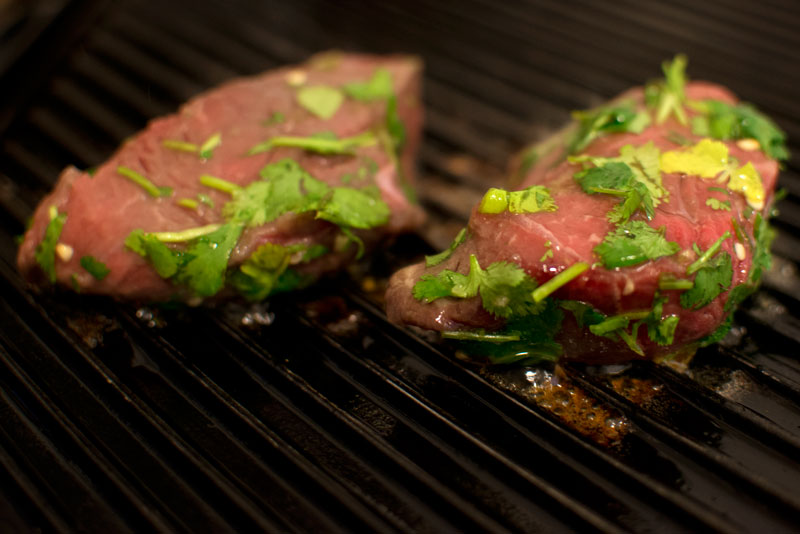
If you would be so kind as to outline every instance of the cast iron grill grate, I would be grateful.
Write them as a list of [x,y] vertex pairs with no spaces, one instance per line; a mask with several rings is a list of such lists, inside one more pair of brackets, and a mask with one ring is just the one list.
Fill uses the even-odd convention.
[[[795,359],[800,338],[800,283],[797,276],[798,159],[792,159],[780,182],[790,192],[777,219],[776,266],[759,294],[738,313],[736,334],[722,347],[701,351],[686,374],[642,363],[611,377],[580,366],[509,372],[483,370],[457,360],[448,348],[387,323],[376,290],[345,279],[253,309],[231,304],[212,310],[141,310],[88,296],[32,296],[15,272],[15,234],[64,165],[94,166],[151,117],[168,112],[195,93],[235,75],[258,72],[333,47],[420,53],[426,61],[427,132],[422,158],[422,200],[433,216],[424,236],[437,247],[449,240],[485,187],[498,183],[511,152],[565,123],[570,110],[589,107],[655,74],[652,66],[681,47],[692,58],[692,69],[732,88],[773,115],[794,140],[800,139],[800,109],[793,93],[799,39],[792,30],[800,11],[777,2],[756,11],[749,3],[641,3],[537,2],[383,3],[305,1],[293,3],[203,2],[78,3],[60,9],[35,46],[22,46],[3,79],[7,95],[0,148],[2,327],[0,331],[0,515],[14,530],[159,531],[657,531],[789,531],[800,517],[800,365]],[[374,262],[368,276],[379,281],[392,267],[430,250],[422,239],[407,236]]]

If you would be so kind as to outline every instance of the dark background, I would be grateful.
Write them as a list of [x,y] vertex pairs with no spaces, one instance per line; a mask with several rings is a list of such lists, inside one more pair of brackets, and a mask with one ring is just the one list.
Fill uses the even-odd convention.
[[[800,5],[790,1],[548,2],[462,0],[458,2],[207,1],[21,2],[0,1],[0,357],[0,530],[11,531],[478,531],[792,531],[800,516],[800,365],[795,359],[800,341],[798,204]],[[452,348],[385,323],[379,292],[389,271],[449,242],[487,186],[500,184],[511,154],[563,126],[572,110],[592,106],[660,74],[660,62],[680,52],[690,56],[689,76],[721,83],[772,116],[788,134],[793,154],[779,182],[788,192],[777,219],[776,264],[760,291],[737,315],[737,327],[722,346],[702,350],[685,373],[641,363],[611,377],[577,366],[510,372],[484,369],[455,359]],[[315,52],[328,49],[418,53],[425,61],[426,132],[420,159],[419,196],[431,215],[420,235],[401,238],[360,273],[253,309],[234,302],[211,310],[163,310],[63,294],[34,296],[15,273],[15,239],[34,207],[67,163],[86,168],[103,161],[122,140],[198,92],[229,78],[299,61]]]

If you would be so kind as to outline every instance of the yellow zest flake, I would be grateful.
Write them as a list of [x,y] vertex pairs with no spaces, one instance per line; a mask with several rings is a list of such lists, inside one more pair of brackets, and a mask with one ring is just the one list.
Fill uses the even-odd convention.
[[732,191],[739,192],[743,194],[751,207],[756,210],[760,210],[764,208],[765,193],[761,177],[751,162],[749,162],[732,173],[727,187]]
[[663,152],[660,158],[660,166],[663,173],[679,173],[697,176],[708,179],[715,178],[721,173],[729,170],[730,166],[728,159],[729,152],[727,147],[724,143],[706,138],[685,150],[678,150]]

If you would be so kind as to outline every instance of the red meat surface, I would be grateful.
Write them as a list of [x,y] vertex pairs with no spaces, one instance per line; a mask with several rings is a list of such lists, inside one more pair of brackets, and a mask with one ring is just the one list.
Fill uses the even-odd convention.
[[[682,252],[633,266],[608,269],[599,264],[593,250],[615,226],[607,219],[607,212],[620,200],[609,195],[585,193],[573,176],[582,167],[578,164],[544,158],[526,174],[518,190],[533,185],[546,185],[559,208],[555,212],[483,214],[474,209],[468,224],[469,238],[441,265],[426,268],[424,263],[408,267],[393,275],[387,293],[387,309],[390,320],[433,330],[446,331],[482,328],[494,331],[505,323],[482,309],[480,298],[464,299],[444,298],[427,303],[415,299],[411,290],[423,274],[434,274],[448,269],[467,274],[470,255],[474,254],[484,267],[494,262],[505,261],[516,263],[541,284],[576,262],[586,262],[591,268],[558,290],[553,297],[587,303],[608,316],[651,307],[660,277],[669,272],[679,278],[685,277],[687,266],[698,258],[691,249],[694,243],[705,251],[726,231],[733,233],[731,218],[736,219],[745,233],[752,237],[754,216],[745,217],[746,200],[742,195],[708,192],[714,182],[693,176],[662,173],[663,184],[669,193],[669,201],[659,205],[649,225],[655,228],[665,227],[665,239],[678,243]],[[674,352],[712,333],[728,316],[725,306],[730,292],[725,291],[706,306],[696,310],[681,308],[678,290],[662,291],[668,298],[663,313],[680,317],[673,344],[665,347],[656,345],[641,328],[638,340],[648,359]],[[611,363],[640,357],[623,344],[593,335],[578,327],[568,313],[557,339],[564,348],[564,358],[597,363]],[[630,144],[640,146],[651,140],[662,151],[681,148],[672,140],[676,132],[693,142],[703,139],[673,120],[668,120],[660,125],[652,125],[640,133],[613,133],[594,141],[582,153],[606,157],[618,156],[620,147]],[[767,196],[763,213],[768,213],[779,170],[778,163],[759,150],[745,151],[732,141],[726,142],[731,155],[743,163],[750,161],[760,173]],[[736,100],[727,90],[708,83],[695,82],[687,85],[686,92],[690,100],[715,99],[734,104]],[[753,259],[749,249],[743,260],[736,256],[733,239],[726,239],[721,249],[731,255],[733,270],[732,288],[744,282],[750,273]],[[732,202],[730,211],[715,210],[704,203],[709,196]],[[622,96],[643,103],[643,92],[638,88]],[[548,249],[552,250],[552,257],[541,261]],[[644,220],[640,214],[633,219]]]
[[[387,225],[359,233],[368,245],[384,236],[412,229],[422,221],[422,210],[406,198],[397,167],[380,145],[359,148],[355,156],[342,155],[326,156],[294,148],[277,147],[260,154],[246,155],[252,147],[274,136],[308,136],[321,132],[332,132],[341,138],[360,134],[383,124],[386,113],[386,101],[363,101],[347,98],[332,118],[325,121],[298,104],[295,87],[289,81],[300,76],[306,85],[340,86],[346,83],[367,81],[379,67],[390,71],[398,104],[398,114],[406,129],[406,144],[400,160],[404,180],[413,180],[413,163],[422,122],[422,108],[419,100],[420,62],[408,56],[385,57],[351,54],[343,54],[310,61],[303,65],[279,69],[256,76],[234,80],[189,100],[176,114],[152,120],[145,129],[126,142],[92,176],[70,166],[61,175],[53,191],[40,202],[18,253],[18,266],[26,278],[40,283],[44,278],[34,256],[49,221],[48,212],[52,206],[68,216],[58,241],[73,248],[71,260],[56,259],[57,283],[70,287],[76,282],[81,292],[111,295],[120,298],[156,301],[189,296],[177,294],[173,283],[160,277],[145,259],[124,247],[125,238],[136,228],[146,232],[175,231],[223,222],[221,210],[229,195],[200,185],[199,177],[205,173],[244,186],[259,179],[259,171],[269,163],[292,157],[312,176],[331,185],[341,185],[343,176],[356,171],[368,157],[378,164],[374,182],[392,213]],[[288,213],[265,225],[245,229],[229,260],[230,267],[242,263],[262,243],[291,244],[323,244],[332,248],[338,227],[309,215]],[[339,269],[353,259],[355,246],[346,251],[331,253],[298,268],[315,277]],[[214,150],[212,159],[203,160],[195,154],[166,149],[161,143],[168,139],[200,144],[219,131],[223,143]],[[140,187],[117,173],[118,166],[125,166],[144,175],[156,185],[173,187],[173,196],[154,198]],[[111,272],[100,282],[78,264],[83,256],[92,256],[106,265]],[[211,196],[214,208],[201,204],[196,211],[177,205],[176,198],[195,198],[200,192]],[[284,121],[272,125],[268,119],[276,112],[283,114]]]

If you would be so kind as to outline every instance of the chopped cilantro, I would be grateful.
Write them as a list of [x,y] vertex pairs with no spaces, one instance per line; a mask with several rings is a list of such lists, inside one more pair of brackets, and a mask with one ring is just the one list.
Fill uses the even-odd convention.
[[222,142],[221,133],[218,132],[211,135],[199,148],[199,155],[201,159],[205,160],[209,159],[213,156],[213,152]]
[[297,100],[300,105],[319,118],[327,120],[333,117],[343,102],[344,98],[342,91],[336,88],[324,85],[316,86],[303,86],[297,92]]
[[598,311],[591,305],[580,301],[570,300],[563,300],[559,302],[560,307],[571,312],[575,318],[577,324],[579,328],[584,328],[586,326],[597,324],[605,320],[605,315]]
[[534,301],[531,294],[537,285],[534,279],[528,276],[522,268],[515,264],[503,261],[493,263],[485,270],[481,268],[476,257],[470,255],[470,272],[466,275],[445,269],[437,275],[423,275],[414,287],[413,294],[416,299],[429,302],[445,297],[470,298],[480,294],[483,306],[488,311],[494,315],[507,318],[513,315],[520,316],[538,313],[545,305]]
[[569,161],[575,163],[590,163],[596,166],[579,172],[574,176],[584,191],[591,194],[602,193],[619,196],[624,199],[608,213],[611,223],[618,224],[625,222],[640,208],[650,220],[654,215],[654,209],[662,200],[666,202],[668,193],[663,186],[659,166],[659,150],[651,141],[642,146],[625,145],[620,150],[620,156],[615,158],[606,158],[586,156],[569,157]]
[[454,240],[447,249],[435,255],[425,256],[426,266],[429,267],[437,265],[441,263],[450,257],[457,247],[461,245],[466,240],[467,234],[467,228],[462,228],[456,236]]
[[249,300],[262,300],[273,292],[281,275],[285,272],[289,264],[292,254],[296,252],[296,247],[285,247],[279,244],[265,243],[258,248],[230,277],[231,284]]
[[175,202],[180,206],[188,209],[195,210],[198,208],[199,204],[197,200],[189,198],[180,198]]
[[373,228],[387,223],[391,213],[386,203],[382,201],[378,188],[374,186],[361,189],[354,189],[342,187],[334,187],[331,194],[326,196],[321,205],[317,210],[317,217],[326,220],[343,227],[363,229]]
[[96,280],[101,281],[110,273],[110,269],[106,265],[106,264],[89,255],[81,257],[80,261],[80,265],[96,279]]
[[[699,342],[701,347],[705,347],[719,342],[724,338],[733,326],[733,314],[729,313],[725,320],[710,334],[704,338],[700,339]],[[738,288],[743,286],[737,286],[734,290]],[[729,294],[729,301],[731,297]]]
[[[234,183],[211,175],[202,174],[199,181],[202,185],[230,194],[231,194],[242,189],[240,186]],[[209,200],[211,199],[206,196]]]
[[699,309],[711,303],[717,296],[730,287],[733,273],[731,258],[728,253],[724,252],[703,263],[702,267],[697,270],[693,287],[680,295],[681,307],[688,309]]
[[683,106],[686,102],[685,87],[687,81],[685,71],[688,61],[685,55],[679,54],[671,61],[663,61],[662,68],[665,79],[648,84],[645,89],[645,99],[648,107],[655,108],[655,124],[661,124],[672,114],[681,125],[688,125],[686,112]]
[[545,212],[552,212],[558,209],[556,204],[547,188],[538,184],[519,191],[508,191],[496,188],[490,188],[484,196],[477,210],[481,213],[497,214],[507,211],[515,214]]
[[55,251],[57,243],[67,218],[66,212],[59,214],[54,206],[49,211],[50,220],[45,230],[44,238],[36,248],[35,254],[35,258],[51,284],[56,283],[55,258]]
[[548,241],[545,241],[544,245],[547,250],[546,251],[539,260],[540,262],[544,262],[548,259],[553,258],[553,255],[552,244],[550,240],[546,240]]
[[289,147],[300,148],[308,151],[326,155],[354,155],[357,148],[372,146],[377,143],[377,138],[373,132],[368,131],[361,134],[341,139],[337,139],[336,135],[331,132],[324,136],[318,134],[306,137],[284,136],[274,137],[265,142],[256,145],[248,151],[248,155],[252,155],[267,151],[274,147]]
[[262,122],[262,125],[267,126],[271,126],[283,123],[286,119],[284,114],[280,111],[276,111],[271,114],[269,118]]
[[700,257],[694,262],[687,267],[687,275],[690,275],[696,272],[707,264],[711,258],[719,252],[723,241],[731,237],[730,231],[727,231],[719,238],[704,252],[700,254],[699,249],[696,248]]
[[117,166],[117,173],[135,183],[144,189],[152,197],[170,196],[172,193],[172,187],[160,187],[155,185],[148,179],[139,173],[125,166]]
[[399,157],[405,144],[406,136],[405,126],[399,116],[397,109],[398,103],[395,95],[391,95],[387,100],[385,122],[386,129],[392,141],[392,146],[395,153]]
[[238,240],[243,228],[242,224],[225,224],[215,231],[197,238],[186,250],[183,254],[180,268],[175,276],[176,281],[189,287],[193,292],[202,297],[208,297],[217,293],[224,285],[226,268],[229,257]]
[[169,149],[184,152],[192,153],[196,153],[199,151],[199,147],[196,144],[184,141],[171,139],[166,139],[162,141],[162,146]]
[[362,101],[383,100],[389,98],[393,93],[393,87],[391,73],[385,68],[378,68],[367,82],[354,82],[346,84],[342,87],[345,94],[351,98]]
[[535,365],[545,361],[551,362],[556,361],[563,352],[562,346],[553,339],[560,329],[564,314],[556,301],[549,299],[542,303],[542,309],[536,314],[510,319],[502,330],[494,332],[486,332],[482,330],[463,331],[443,333],[443,337],[458,340],[468,347],[469,353],[485,356],[495,365]]
[[626,132],[641,133],[651,120],[646,112],[637,112],[633,104],[628,102],[620,104],[612,104],[608,106],[597,108],[593,110],[573,112],[573,116],[579,123],[577,131],[572,139],[568,144],[567,153],[572,154],[580,152],[596,139],[609,133]]
[[595,253],[599,256],[606,268],[624,267],[638,264],[648,260],[671,255],[676,253],[681,249],[677,243],[667,241],[664,237],[664,228],[657,230],[642,221],[628,221],[609,233],[601,243],[594,248]]
[[180,265],[181,257],[181,253],[171,249],[151,234],[146,234],[140,229],[136,229],[129,234],[125,240],[125,246],[134,252],[147,259],[161,278],[169,278],[175,275]]
[[707,198],[705,204],[715,210],[727,211],[731,211],[731,204],[729,200],[721,201],[718,199],[711,197],[712,198]]
[[577,262],[555,276],[537,288],[532,293],[533,302],[540,302],[551,294],[577,277],[588,269],[589,265],[583,262]]
[[788,159],[789,153],[786,147],[786,136],[773,121],[750,104],[742,103],[733,105],[717,100],[705,100],[695,105],[696,109],[704,114],[694,118],[692,124],[694,133],[723,140],[740,139],[754,139],[758,141],[761,148],[769,157],[780,160]]

